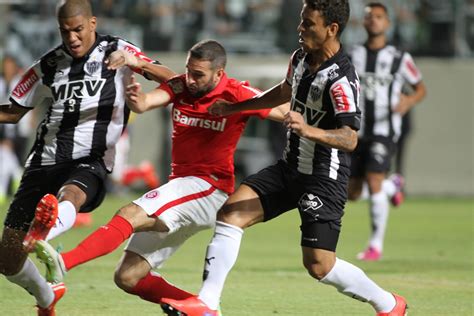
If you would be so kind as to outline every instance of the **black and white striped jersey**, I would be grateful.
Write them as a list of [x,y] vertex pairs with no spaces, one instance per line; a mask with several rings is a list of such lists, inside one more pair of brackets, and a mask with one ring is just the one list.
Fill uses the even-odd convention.
[[395,143],[398,139],[401,131],[401,116],[392,110],[399,104],[400,96],[404,83],[414,85],[421,81],[421,74],[414,62],[410,54],[399,50],[395,46],[388,45],[381,49],[376,51],[368,49],[365,45],[356,45],[350,50],[349,54],[356,69],[361,79],[361,96],[360,105],[362,112],[362,120],[361,129],[359,132],[359,137],[366,137],[381,136],[391,138]]
[[[358,130],[360,125],[360,111],[358,107],[359,85],[359,80],[354,68],[345,52],[341,48],[339,52],[322,64],[317,72],[312,73],[306,60],[307,56],[302,49],[296,50],[291,59],[286,80],[292,87],[291,109],[302,114],[306,123],[311,126],[327,130],[339,128],[346,125]],[[316,175],[346,183],[350,173],[350,154],[337,149],[324,146],[305,138],[299,136],[290,130],[287,135],[288,142],[284,154],[284,159],[289,166],[304,174]]]
[[118,49],[126,50],[149,61],[141,52],[139,48],[117,37],[97,34],[97,39],[90,51],[83,58],[73,59],[64,46],[60,45],[47,53],[27,70],[20,81],[12,92],[10,98],[11,102],[27,108],[48,106],[45,117],[38,128],[35,142],[25,166],[44,166],[89,157],[103,160],[109,172],[113,169],[115,154],[115,145],[127,123],[129,114],[129,110],[125,103],[125,90],[133,71],[127,67],[123,67],[118,70],[108,70],[104,62],[105,58],[112,52]]

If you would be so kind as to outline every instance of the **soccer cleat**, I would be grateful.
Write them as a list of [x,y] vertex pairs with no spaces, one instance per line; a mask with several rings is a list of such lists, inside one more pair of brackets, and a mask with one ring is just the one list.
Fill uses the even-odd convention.
[[393,206],[396,207],[400,206],[404,201],[404,192],[403,192],[405,184],[405,181],[403,176],[399,174],[392,174],[389,178],[390,181],[392,181],[396,188],[396,190],[395,194],[391,197],[390,201]]
[[54,283],[58,283],[62,282],[67,271],[66,270],[65,265],[61,256],[50,244],[43,240],[39,240],[36,244],[35,250],[37,257],[46,267],[46,275],[45,277],[48,282]]
[[402,297],[395,294],[392,295],[395,297],[396,303],[395,307],[389,312],[387,313],[381,312],[376,314],[376,316],[406,316],[407,314],[408,304],[407,306],[406,300]]
[[66,291],[66,287],[64,283],[60,283],[54,284],[50,284],[52,289],[54,293],[54,299],[52,303],[47,307],[43,308],[37,305],[38,311],[38,316],[54,316],[56,315],[55,308],[56,303],[63,297]]
[[164,313],[170,316],[219,316],[220,314],[218,310],[212,310],[203,302],[196,296],[192,296],[184,300],[176,300],[167,298],[163,298],[161,302],[161,306]]
[[357,255],[357,259],[365,261],[377,261],[381,259],[382,253],[378,250],[372,247],[368,247],[365,251],[360,253]]
[[160,183],[154,167],[150,162],[146,161],[140,165],[140,170],[142,174],[143,180],[149,189],[154,189],[158,187]]
[[55,223],[58,216],[58,202],[55,196],[51,194],[46,194],[39,202],[37,205],[34,218],[26,235],[23,241],[23,245],[26,252],[33,252],[36,243],[40,240],[44,240]]

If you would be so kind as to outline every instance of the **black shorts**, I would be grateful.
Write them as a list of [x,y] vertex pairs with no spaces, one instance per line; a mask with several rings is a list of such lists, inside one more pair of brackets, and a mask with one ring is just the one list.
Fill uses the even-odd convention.
[[387,173],[390,169],[391,159],[394,153],[395,145],[391,139],[386,137],[377,137],[370,139],[360,139],[356,148],[351,157],[351,177],[365,177],[367,172]]
[[71,162],[58,164],[53,166],[35,167],[30,167],[25,170],[19,187],[10,206],[5,220],[4,225],[10,228],[20,230],[27,231],[34,216],[36,206],[38,202],[45,194],[50,193],[56,195],[61,187],[67,184],[72,184],[76,185],[86,193],[86,201],[81,208],[79,212],[90,212],[99,206],[104,199],[106,191],[105,186],[105,179],[107,175],[106,169],[102,161],[96,160],[82,160]]
[[341,219],[344,213],[344,208],[347,198],[347,184],[341,183],[328,178],[318,176],[302,174],[292,169],[284,161],[279,161],[278,163],[264,169],[257,173],[246,178],[242,183],[249,186],[258,194],[264,210],[264,221],[268,221],[294,208],[298,208],[301,220],[301,246],[335,251],[337,244],[341,226]]

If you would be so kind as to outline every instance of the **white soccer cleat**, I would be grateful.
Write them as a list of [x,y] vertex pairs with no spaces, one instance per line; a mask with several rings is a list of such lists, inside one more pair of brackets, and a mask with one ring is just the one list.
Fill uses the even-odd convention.
[[64,262],[60,254],[47,242],[43,240],[37,240],[35,247],[35,252],[38,258],[46,267],[46,280],[51,283],[58,283],[62,282],[66,273],[66,270]]

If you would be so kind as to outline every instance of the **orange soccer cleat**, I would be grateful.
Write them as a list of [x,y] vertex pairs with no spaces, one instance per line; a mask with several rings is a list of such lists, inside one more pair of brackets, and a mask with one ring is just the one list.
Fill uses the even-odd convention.
[[392,295],[395,297],[396,303],[395,307],[389,312],[387,313],[381,312],[376,314],[378,315],[375,316],[406,316],[407,314],[408,304],[407,306],[406,300],[402,297],[395,294]]
[[53,301],[48,307],[44,308],[37,306],[38,310],[38,316],[54,316],[56,315],[55,308],[56,303],[63,297],[66,291],[66,287],[64,283],[60,282],[62,283],[52,284],[51,284],[54,294],[54,299]]
[[35,216],[25,237],[23,241],[24,250],[31,253],[34,249],[35,245],[38,240],[44,240],[48,234],[50,230],[54,225],[58,216],[58,202],[55,196],[51,194],[47,194],[38,202],[35,212]]
[[161,306],[163,310],[167,315],[176,316],[219,316],[220,314],[218,310],[212,310],[203,302],[196,296],[192,296],[188,298],[183,300],[176,300],[167,298],[163,298],[161,302]]

